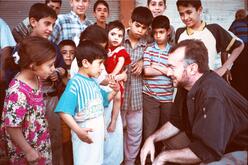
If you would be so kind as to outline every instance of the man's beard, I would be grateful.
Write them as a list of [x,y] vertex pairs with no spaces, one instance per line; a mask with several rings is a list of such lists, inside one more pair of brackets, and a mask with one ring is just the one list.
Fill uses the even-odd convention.
[[184,70],[183,73],[181,80],[176,82],[177,83],[173,86],[178,87],[182,87],[183,88],[189,85],[190,83],[189,77],[186,72],[186,70]]

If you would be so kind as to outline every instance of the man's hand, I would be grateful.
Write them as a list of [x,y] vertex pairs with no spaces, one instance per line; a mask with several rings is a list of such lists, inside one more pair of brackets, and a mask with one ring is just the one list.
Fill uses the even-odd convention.
[[94,142],[93,141],[90,137],[88,133],[91,132],[93,132],[93,129],[91,128],[81,128],[80,131],[77,132],[77,134],[78,138],[86,143],[90,144]]
[[141,165],[145,165],[146,158],[148,154],[150,154],[151,160],[153,163],[155,151],[154,140],[150,137],[148,137],[145,142],[142,148],[140,153],[140,157]]
[[111,77],[113,78],[109,77],[109,87],[111,88],[116,92],[118,92],[120,89],[120,85],[119,84],[115,79],[115,77]]
[[166,157],[165,152],[163,152],[159,154],[155,159],[152,164],[153,165],[164,165],[166,162],[165,157],[165,155]]
[[131,70],[132,74],[137,76],[141,74],[142,73],[143,65],[143,60],[140,60],[136,62],[137,63],[132,64],[132,69]]

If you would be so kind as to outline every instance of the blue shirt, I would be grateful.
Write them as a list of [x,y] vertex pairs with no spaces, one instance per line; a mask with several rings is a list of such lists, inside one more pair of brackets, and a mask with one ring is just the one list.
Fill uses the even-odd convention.
[[86,19],[82,22],[80,20],[79,16],[72,11],[70,13],[64,14],[59,15],[57,20],[56,21],[54,26],[53,31],[49,39],[50,40],[59,45],[60,41],[69,39],[71,40],[75,40],[75,38],[79,39],[81,32],[85,30],[89,25],[93,24],[90,20]]
[[11,31],[9,27],[4,20],[0,18],[0,49],[2,49],[9,46],[15,46],[16,44],[16,43],[12,35]]
[[80,74],[76,74],[68,83],[65,90],[60,99],[55,110],[55,112],[63,112],[68,114],[72,116],[75,116],[77,112],[82,112],[82,118],[83,118],[82,122],[90,119],[95,118],[101,115],[103,115],[104,107],[108,105],[108,93],[100,88],[98,84],[92,79],[84,76]]

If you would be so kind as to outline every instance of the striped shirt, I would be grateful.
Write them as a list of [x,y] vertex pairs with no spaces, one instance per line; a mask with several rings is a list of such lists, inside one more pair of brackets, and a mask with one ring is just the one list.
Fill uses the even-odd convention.
[[[173,94],[173,86],[171,78],[164,75],[159,75],[161,76],[144,76],[143,83],[144,83],[143,92],[144,93],[154,98],[160,102],[172,102]],[[165,49],[163,50],[162,51],[154,41],[154,44],[146,49],[144,53],[143,59],[144,61],[144,68],[149,67],[154,63],[166,66],[168,62],[168,53],[171,47],[168,43]]]
[[142,87],[143,89],[143,75],[136,76],[136,75],[131,74],[132,65],[140,60],[142,60],[144,51],[147,45],[147,43],[144,39],[140,39],[139,41],[133,49],[128,35],[128,30],[127,30],[124,42],[124,46],[126,49],[126,50],[130,56],[131,60],[131,65],[130,63],[127,67],[127,80],[125,84],[124,97],[122,108],[122,110],[129,110],[133,111],[142,110],[143,108]]
[[55,110],[55,112],[63,112],[68,114],[72,116],[76,116],[76,113],[81,112],[82,114],[82,118],[81,122],[103,115],[104,105],[105,107],[108,103],[108,93],[103,90],[101,90],[98,84],[92,79],[79,74],[76,74],[68,83],[65,90],[60,99]]
[[229,29],[232,32],[238,37],[246,44],[248,43],[248,15],[246,18],[238,20],[235,20],[231,25]]
[[92,22],[86,18],[83,22],[81,22],[79,16],[77,15],[72,11],[70,13],[64,14],[59,15],[57,20],[56,21],[54,26],[53,31],[49,39],[50,40],[57,44],[59,44],[60,41],[68,39],[73,40],[76,42],[78,42],[74,40],[79,40],[79,39],[81,32],[85,30],[89,25],[93,24],[93,22]]

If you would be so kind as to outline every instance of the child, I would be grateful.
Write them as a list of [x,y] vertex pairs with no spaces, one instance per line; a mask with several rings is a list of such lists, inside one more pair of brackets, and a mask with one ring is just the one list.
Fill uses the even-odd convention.
[[[21,42],[22,40],[30,35],[32,31],[32,28],[29,21],[29,17],[26,18],[20,23],[15,27],[13,28],[12,32],[15,39],[17,43]],[[59,14],[62,4],[62,1],[60,0],[45,0],[45,4],[49,7],[53,9],[56,13],[57,14]]]
[[93,9],[94,15],[96,19],[96,23],[95,24],[103,28],[104,29],[108,28],[107,27],[107,19],[109,15],[109,7],[108,3],[104,0],[97,0],[94,5]]
[[[187,26],[182,28],[177,29],[176,34],[176,42],[179,42],[183,40],[190,39],[200,39],[204,43],[208,50],[209,56],[209,65],[210,69],[215,70],[222,77],[231,67],[236,58],[238,57],[243,48],[243,44],[236,38],[220,26],[217,24],[207,24],[201,20],[202,9],[202,5],[200,0],[178,0],[176,4],[177,4],[177,8],[181,19],[183,23]],[[217,55],[221,52],[226,52],[230,53],[230,56],[226,60],[222,62],[222,67],[220,61]]]
[[[147,5],[149,9],[150,9],[152,13],[154,18],[160,15],[163,15],[165,10],[166,10],[166,0],[147,0]],[[170,32],[171,30],[168,41],[171,45],[173,45],[175,44],[175,31],[173,26],[171,24],[170,27]]]
[[45,79],[54,71],[55,53],[55,47],[47,40],[40,37],[31,37],[23,40],[20,46],[19,53],[19,63],[20,71],[10,83],[6,95],[3,116],[2,128],[6,135],[9,156],[11,164],[21,164],[36,163],[40,165],[48,164],[52,164],[51,148],[49,134],[48,129],[47,131],[48,126],[45,115],[45,106],[43,100],[43,95],[41,89],[41,83],[40,79]]
[[[144,85],[143,90],[143,105],[144,109],[143,116],[143,139],[144,141],[159,128],[165,123],[169,120],[169,116],[172,102],[173,94],[173,86],[171,78],[167,77],[165,73],[166,73],[166,67],[168,58],[168,54],[171,46],[168,42],[168,38],[170,34],[170,24],[169,19],[165,16],[161,15],[154,18],[152,24],[152,32],[155,42],[150,46],[146,49],[143,57],[144,63],[144,77],[143,81]],[[160,148],[155,151],[157,151],[162,148]]]
[[143,54],[147,44],[146,40],[144,38],[153,18],[151,11],[145,7],[137,7],[133,10],[129,24],[129,28],[126,33],[126,36],[124,42],[124,46],[129,54],[131,58],[132,63],[127,66],[127,81],[125,84],[124,98],[122,108],[122,118],[125,129],[124,130],[124,149],[125,157],[124,164],[134,164],[139,151],[142,137],[142,120],[143,110],[142,89],[143,85],[142,80],[143,58]]
[[[103,161],[104,128],[103,112],[104,108],[108,103],[108,100],[111,100],[117,93],[119,89],[118,84],[113,81],[110,85],[115,90],[108,94],[100,89],[99,85],[95,81],[93,78],[97,78],[100,74],[103,67],[103,62],[107,55],[105,50],[101,46],[96,44],[89,40],[85,40],[80,43],[76,50],[76,58],[78,63],[79,69],[78,73],[69,81],[65,90],[55,110],[72,130],[73,156],[75,165],[88,164],[100,165]],[[81,111],[82,115],[81,120],[75,121],[74,116]]]
[[[71,40],[64,40],[60,42],[58,46],[59,46],[60,50],[66,65],[67,69],[67,76],[63,77],[61,83],[60,81],[59,90],[59,94],[57,95],[61,96],[65,88],[67,83],[71,77],[70,76],[70,70],[71,64],[75,56],[76,47],[75,43]],[[70,129],[62,120],[61,122],[61,126],[63,138],[62,137],[63,149],[63,160],[65,165],[73,165],[72,145],[71,140]]]
[[49,39],[52,41],[57,44],[63,40],[69,39],[72,40],[78,45],[80,34],[83,30],[93,23],[87,19],[85,15],[90,3],[90,0],[70,0],[70,4],[72,8],[72,11],[66,14],[63,14],[59,15],[57,20],[54,26],[53,32]]
[[105,62],[105,66],[106,70],[110,77],[112,77],[119,81],[120,89],[120,93],[115,97],[114,101],[114,105],[110,124],[108,127],[108,131],[110,132],[114,132],[116,124],[116,120],[120,109],[121,104],[121,100],[123,100],[124,84],[123,79],[119,79],[119,74],[123,72],[124,66],[130,65],[131,61],[129,54],[128,54],[123,46],[121,46],[123,42],[125,31],[124,25],[119,21],[114,21],[109,23],[108,28],[108,47],[109,51],[108,53],[108,57]]

